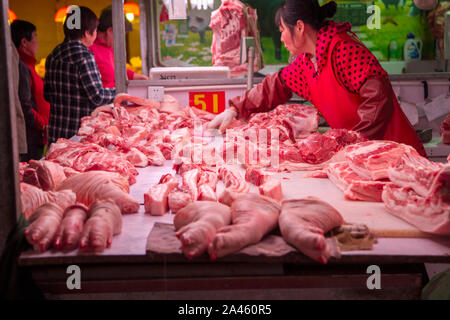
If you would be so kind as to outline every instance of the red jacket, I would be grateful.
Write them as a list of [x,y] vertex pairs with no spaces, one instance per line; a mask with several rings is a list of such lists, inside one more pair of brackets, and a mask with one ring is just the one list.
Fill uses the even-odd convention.
[[[107,45],[105,41],[97,37],[93,45],[88,49],[93,53],[102,78],[103,87],[107,88],[111,88],[115,87],[115,71],[114,56],[114,52],[113,48]],[[130,70],[127,70],[127,75],[129,80],[132,80],[134,76],[134,72]]]
[[[40,130],[46,132],[48,125],[49,121],[50,105],[44,98],[44,84],[42,79],[40,78],[35,69],[36,63],[36,58],[31,56],[19,49],[18,50],[20,58],[30,70],[31,76],[31,88],[37,107],[37,111],[33,110],[34,115],[37,127]],[[47,134],[43,134],[43,144],[47,144]]]

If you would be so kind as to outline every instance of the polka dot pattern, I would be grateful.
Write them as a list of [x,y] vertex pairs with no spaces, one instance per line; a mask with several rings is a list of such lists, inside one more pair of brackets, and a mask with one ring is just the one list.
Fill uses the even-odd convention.
[[346,41],[345,40],[336,44],[331,56],[333,64],[334,65],[337,78],[351,93],[358,93],[361,87],[369,76],[387,76],[386,71],[381,66],[379,62],[373,54],[361,43],[354,41]]
[[316,51],[317,71],[311,59],[311,54],[300,54],[292,64],[285,68],[282,73],[282,76],[287,86],[298,95],[308,101],[311,101],[310,90],[307,79],[314,79],[318,77],[327,63],[328,57],[328,48],[334,36],[338,33],[350,31],[351,27],[350,23],[336,23],[332,21],[328,21],[326,25],[319,30],[316,45]]
[[351,24],[347,22],[343,23],[337,23],[332,21],[328,21],[324,27],[319,30],[316,45],[316,53],[318,65],[318,74],[320,74],[323,69],[326,65],[328,61],[328,54],[329,46],[334,36],[339,33],[351,31]]
[[299,55],[293,63],[287,67],[283,69],[282,73],[282,77],[289,88],[302,98],[310,102],[310,90],[305,75],[306,72],[311,72],[314,67],[312,63],[309,59],[306,59],[305,54],[301,54],[303,55]]

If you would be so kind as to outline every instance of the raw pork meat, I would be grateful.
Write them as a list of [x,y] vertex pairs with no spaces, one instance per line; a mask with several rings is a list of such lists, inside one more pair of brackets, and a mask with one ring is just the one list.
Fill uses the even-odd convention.
[[145,212],[150,214],[154,216],[161,216],[168,212],[169,208],[168,197],[171,191],[178,187],[178,180],[169,173],[161,178],[160,183],[151,187],[149,191],[144,195],[144,200]]
[[52,191],[46,192],[34,186],[24,183],[20,183],[21,193],[21,200],[22,210],[25,218],[29,219],[32,214],[40,207],[45,204],[50,203],[57,205],[63,209],[75,203],[76,199],[76,195],[70,190],[64,190],[56,192]]
[[282,198],[282,191],[281,182],[277,179],[274,178],[269,175],[265,174],[261,169],[254,167],[247,168],[245,177],[247,181],[259,187],[260,194],[269,197],[279,202]]
[[388,171],[389,167],[400,159],[404,154],[408,153],[417,154],[414,148],[410,147],[410,146],[390,141],[378,140],[374,140],[351,145],[345,148],[345,156],[350,167],[359,176],[369,180],[380,180],[389,178]]
[[190,203],[193,202],[191,195],[189,193],[179,189],[176,189],[169,193],[168,200],[168,204],[170,209],[173,214],[175,214],[180,210],[185,207]]
[[440,131],[442,138],[442,142],[445,144],[450,144],[450,114],[448,115],[447,115],[445,119],[441,125]]
[[206,184],[202,184],[204,185],[199,185],[198,189],[199,193],[199,197],[198,198],[199,201],[211,201],[215,202],[217,201],[217,197],[216,192],[212,189],[210,185]]
[[23,182],[23,176],[26,168],[29,166],[27,162],[19,162],[19,168],[20,182]]
[[136,181],[135,177],[138,173],[132,164],[118,155],[93,143],[85,143],[77,142],[65,139],[59,139],[57,142],[52,144],[49,151],[46,156],[46,160],[56,162],[65,167],[70,167],[80,172],[92,171],[96,171],[100,170],[120,173],[120,174],[128,179],[130,184],[134,184]]
[[31,216],[29,219],[30,224],[27,228],[24,233],[28,242],[34,247],[35,251],[45,252],[52,243],[62,219],[64,209],[53,203],[46,203],[38,208]]
[[101,200],[93,203],[90,208],[90,215],[84,226],[83,230],[80,237],[80,248],[85,249],[91,249],[96,252],[101,252],[108,247],[111,247],[113,236],[119,234],[122,228],[122,216],[120,208],[116,204],[115,202],[108,200]]
[[58,164],[50,161],[40,160],[42,161],[30,160],[29,163],[29,167],[24,171],[23,182],[34,185],[45,191],[50,191],[55,189],[57,185],[66,179],[64,168]]
[[233,201],[242,194],[248,193],[250,191],[250,187],[236,170],[229,168],[223,167],[219,169],[219,177],[224,183],[226,188],[223,192],[219,198],[219,202],[230,206]]
[[280,207],[276,202],[266,197],[254,194],[246,194],[240,196],[232,203],[231,210],[231,214],[232,224],[219,229],[216,235],[210,244],[208,248],[209,255],[212,260],[237,252],[246,246],[260,242],[265,235],[277,227]]
[[339,149],[343,148],[349,145],[361,142],[363,142],[367,141],[367,138],[366,138],[361,134],[359,132],[351,131],[344,129],[332,129],[327,131],[324,135],[325,136],[332,138],[336,141],[339,146]]
[[317,164],[322,163],[332,158],[333,155],[338,151],[339,147],[335,139],[329,137],[318,133],[314,133],[309,136],[301,142],[299,144],[299,151],[301,155],[304,162],[312,164]]
[[412,188],[406,187],[402,187],[394,185],[386,186],[383,192],[382,197],[386,207],[389,212],[413,225],[423,232],[439,235],[450,235],[450,163],[447,163],[436,176],[431,186],[430,191],[427,197],[419,196]]
[[255,72],[262,66],[262,52],[258,50],[260,41],[257,20],[256,10],[246,6],[238,0],[223,0],[221,6],[216,10],[212,12],[211,17],[210,27],[213,31],[213,37],[211,49],[212,53],[212,62],[213,66],[226,66],[230,67],[232,77],[242,75],[247,72],[247,63],[241,65],[240,58],[241,38],[247,36],[255,37],[255,42],[257,45],[257,49],[255,53]]
[[290,132],[290,136],[292,140],[301,139],[305,138],[311,134],[317,131],[319,122],[319,115],[317,109],[313,106],[306,105],[300,104],[301,105],[296,104],[292,105],[281,105],[277,107],[274,111],[278,119],[282,120],[284,124]]
[[131,148],[129,152],[125,154],[125,159],[130,162],[133,166],[137,167],[141,167],[144,168],[148,166],[149,162],[147,156],[136,148]]
[[393,163],[388,169],[389,179],[395,184],[402,187],[410,187],[418,194],[423,197],[427,197],[431,190],[432,185],[438,173],[442,170],[443,164],[433,162],[421,156],[416,152],[405,153],[405,154],[399,158],[397,162]]
[[295,247],[304,254],[313,259],[324,264],[327,262],[330,256],[330,250],[324,236],[324,234],[337,227],[343,223],[343,218],[337,210],[327,203],[312,197],[304,199],[283,201],[281,212],[279,219],[279,226],[283,237],[287,242]]
[[277,179],[273,178],[270,178],[270,179],[260,186],[259,189],[261,195],[271,198],[278,202],[281,201],[282,197],[283,197],[282,190],[281,181]]
[[204,201],[199,201],[190,204],[179,211],[174,218],[174,224],[177,231],[176,235],[180,240],[182,244],[182,249],[185,256],[189,259],[199,256],[204,253],[215,236],[217,232],[217,230],[231,223],[231,211],[229,207],[216,202]]
[[128,95],[129,94],[118,94],[114,101],[114,106],[115,108],[119,108],[123,106],[128,106],[126,105],[130,104],[138,106],[146,106],[158,109],[161,105],[161,103],[156,101],[140,98]]
[[154,145],[148,144],[146,145],[137,145],[136,148],[137,149],[147,156],[148,162],[150,165],[155,166],[163,166],[166,159],[159,148]]
[[140,207],[139,203],[129,195],[129,185],[127,180],[117,173],[102,171],[92,171],[90,172],[83,173],[67,179],[59,185],[56,191],[71,190],[76,194],[77,202],[81,203],[89,207],[93,203],[100,200],[112,200],[118,205],[122,213],[137,213]]
[[260,186],[264,184],[265,182],[269,180],[270,176],[266,174],[259,168],[251,166],[247,168],[245,176],[246,181],[250,182],[256,186]]
[[330,180],[340,189],[344,192],[345,199],[375,202],[382,202],[382,193],[385,186],[391,183],[387,181],[376,181],[368,180],[357,175],[350,167],[347,162],[340,162],[334,163],[328,165],[325,170]]
[[87,219],[89,213],[89,209],[83,205],[79,204],[66,208],[64,213],[63,218],[54,239],[53,246],[58,249],[73,249],[77,247],[80,239],[84,224]]

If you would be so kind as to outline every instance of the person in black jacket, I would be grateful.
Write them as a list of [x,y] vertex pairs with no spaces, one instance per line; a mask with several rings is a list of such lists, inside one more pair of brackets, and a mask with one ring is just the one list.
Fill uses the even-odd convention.
[[38,127],[34,114],[38,111],[36,103],[34,99],[31,87],[31,75],[29,69],[21,59],[19,62],[19,97],[25,119],[26,127],[26,135],[27,139],[28,153],[20,155],[20,162],[27,162],[32,159],[38,160],[42,158],[44,149],[42,137],[42,132]]

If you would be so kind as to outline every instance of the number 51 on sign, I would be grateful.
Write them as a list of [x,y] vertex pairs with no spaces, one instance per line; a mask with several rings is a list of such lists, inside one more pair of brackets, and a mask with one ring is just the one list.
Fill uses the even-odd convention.
[[189,92],[189,106],[197,108],[214,114],[218,114],[224,111],[226,106],[225,103],[225,94],[224,90],[219,92]]

